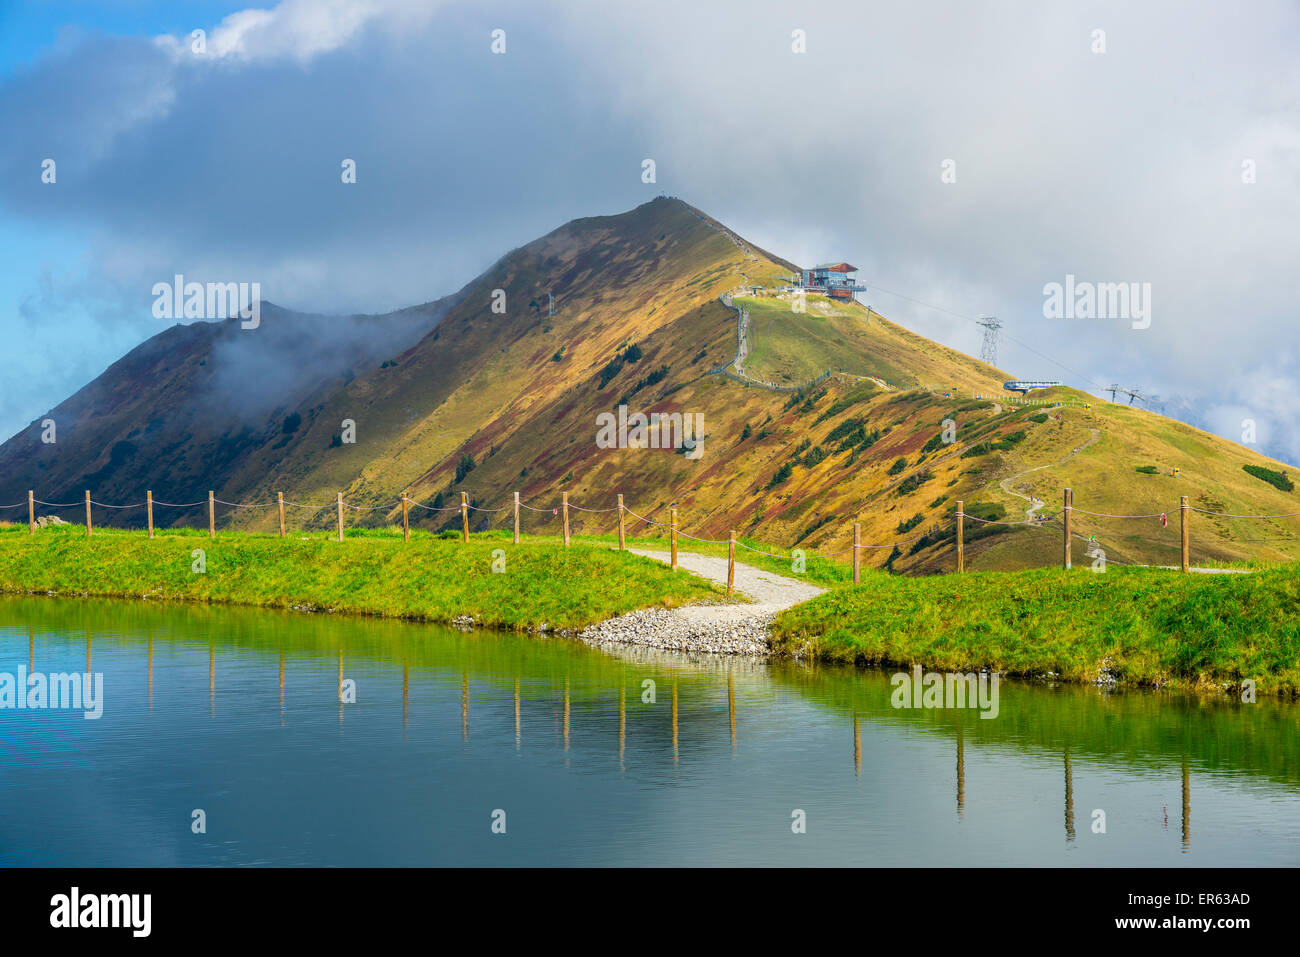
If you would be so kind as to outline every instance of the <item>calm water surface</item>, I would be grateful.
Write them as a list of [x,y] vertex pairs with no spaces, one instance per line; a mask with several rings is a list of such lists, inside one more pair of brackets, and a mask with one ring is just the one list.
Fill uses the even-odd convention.
[[[453,865],[457,864],[1300,865],[1300,750],[1296,706],[1269,701],[1256,704],[1004,683],[997,719],[981,720],[975,711],[892,709],[887,673],[639,653],[611,654],[564,640],[461,633],[419,625],[233,609],[42,599],[0,599],[0,672],[93,670],[104,674],[104,713],[94,722],[73,711],[0,710],[0,863],[8,865]],[[192,810],[206,811],[206,834],[191,831]],[[795,808],[806,814],[806,834],[791,833]],[[492,816],[505,811],[506,834],[492,834]],[[339,703],[340,674],[356,703]],[[1097,810],[1105,813],[1105,833],[1093,833]]]

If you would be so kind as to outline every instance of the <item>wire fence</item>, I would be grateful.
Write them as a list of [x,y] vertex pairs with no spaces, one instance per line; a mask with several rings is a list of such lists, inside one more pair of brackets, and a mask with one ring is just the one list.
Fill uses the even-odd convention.
[[[1295,531],[1276,522],[1300,517],[1300,512],[1268,514],[1237,513],[1192,506],[1184,495],[1176,508],[1164,512],[1116,513],[1094,511],[1074,506],[1072,490],[1066,488],[1059,511],[1032,496],[1023,521],[980,516],[981,505],[957,501],[952,512],[913,536],[884,542],[862,542],[860,522],[851,522],[851,543],[837,550],[761,547],[740,540],[733,529],[726,538],[711,538],[689,533],[680,526],[677,507],[668,507],[668,522],[627,508],[619,494],[616,504],[598,507],[570,502],[566,491],[555,504],[524,502],[516,492],[512,503],[494,507],[474,504],[464,492],[458,504],[440,504],[441,495],[427,503],[407,495],[382,504],[353,504],[338,493],[333,502],[305,503],[288,500],[279,492],[272,501],[236,502],[220,499],[210,492],[206,500],[181,503],[163,502],[147,492],[144,502],[104,503],[86,493],[82,501],[62,502],[39,499],[32,490],[25,502],[0,505],[0,514],[25,507],[31,534],[48,524],[48,516],[37,517],[37,506],[54,510],[84,509],[86,535],[93,535],[93,509],[145,509],[144,523],[150,538],[155,536],[154,509],[194,510],[206,505],[209,536],[217,536],[217,507],[238,510],[277,509],[280,537],[288,535],[287,508],[306,512],[309,521],[328,508],[336,513],[337,538],[343,541],[347,515],[381,514],[390,521],[400,520],[404,539],[409,541],[411,509],[434,514],[459,513],[461,538],[469,542],[471,512],[485,516],[479,530],[489,526],[493,517],[513,512],[513,538],[519,543],[525,513],[531,513],[529,534],[534,535],[539,519],[547,528],[541,535],[555,534],[554,520],[566,546],[572,541],[570,514],[603,516],[616,514],[619,546],[625,548],[627,534],[642,536],[653,529],[656,537],[668,536],[673,567],[677,566],[678,539],[705,545],[727,546],[733,564],[736,549],[790,563],[793,570],[806,560],[835,561],[850,555],[854,582],[859,580],[863,555],[889,549],[888,567],[910,547],[907,557],[933,547],[928,566],[960,572],[967,570],[967,545],[1009,531],[1037,532],[1026,567],[1054,563],[1070,569],[1082,558],[1091,560],[1091,568],[1144,565],[1133,556],[1160,557],[1160,566],[1190,570],[1192,513],[1206,517],[1222,536],[1227,522],[1266,521],[1262,536],[1244,542],[1300,542]],[[950,550],[952,561],[944,562],[941,555]]]

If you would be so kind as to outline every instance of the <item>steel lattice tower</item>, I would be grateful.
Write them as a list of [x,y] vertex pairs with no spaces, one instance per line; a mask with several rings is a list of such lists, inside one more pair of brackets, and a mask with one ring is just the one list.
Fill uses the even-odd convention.
[[1001,327],[1001,323],[994,317],[983,317],[976,322],[984,328],[980,359],[991,366],[997,367],[997,353],[998,331]]

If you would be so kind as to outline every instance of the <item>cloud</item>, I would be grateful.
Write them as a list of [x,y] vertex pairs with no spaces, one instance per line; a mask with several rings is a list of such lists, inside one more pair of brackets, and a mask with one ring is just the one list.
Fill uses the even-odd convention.
[[[1244,407],[1256,411],[1265,452],[1300,462],[1291,397],[1300,393],[1300,362],[1288,345],[1300,286],[1300,122],[1299,10],[1287,2],[1258,2],[1248,16],[1207,3],[1094,4],[1084,7],[944,3],[881,8],[846,2],[805,10],[769,0],[704,6],[683,0],[624,6],[565,0],[551,5],[288,0],[274,7],[241,11],[208,28],[206,54],[194,55],[188,34],[149,39],[86,35],[0,85],[0,126],[11,134],[0,164],[0,205],[16,216],[83,235],[77,269],[123,292],[115,308],[93,307],[111,323],[147,309],[149,286],[178,272],[199,281],[259,281],[268,299],[310,312],[375,312],[430,300],[458,288],[505,252],[574,217],[624,210],[660,191],[683,197],[772,252],[803,262],[846,258],[860,265],[876,310],[957,348],[977,353],[980,331],[968,318],[996,314],[1005,324],[999,364],[1017,376],[1059,378],[1095,391],[1113,381],[1163,395],[1172,407],[1238,440],[1241,428],[1213,409]],[[1095,282],[1151,282],[1154,306],[1151,329],[1135,331],[1124,322],[1044,319],[1042,287],[1069,274]],[[40,159],[59,159],[58,186],[39,183]],[[641,159],[656,159],[658,184],[640,183]],[[490,32],[506,30],[507,54],[491,54]],[[342,160],[356,160],[357,184],[340,182]],[[807,53],[791,52],[794,29],[806,31]],[[942,182],[941,163],[955,161],[956,183]],[[1106,53],[1093,53],[1096,29],[1105,30]],[[1256,182],[1242,182],[1243,161],[1254,163]]]
[[286,0],[271,9],[251,8],[228,15],[212,30],[186,36],[160,35],[154,41],[177,62],[194,58],[218,60],[227,59],[246,61],[288,58],[302,63],[340,48],[355,40],[367,26],[377,22],[408,28],[428,23],[438,6],[429,0]]

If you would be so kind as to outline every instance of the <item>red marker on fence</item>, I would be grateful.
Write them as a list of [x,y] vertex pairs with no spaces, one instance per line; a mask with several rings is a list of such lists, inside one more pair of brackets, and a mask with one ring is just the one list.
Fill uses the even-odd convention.
[[1162,527],[1167,527],[1167,513],[1161,513],[1161,516],[1160,516]]

